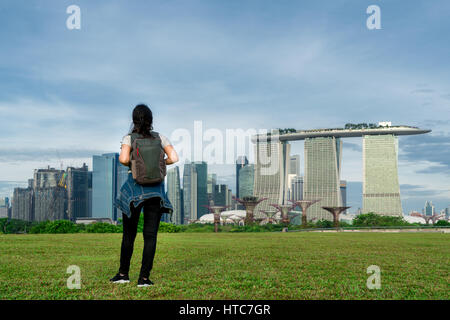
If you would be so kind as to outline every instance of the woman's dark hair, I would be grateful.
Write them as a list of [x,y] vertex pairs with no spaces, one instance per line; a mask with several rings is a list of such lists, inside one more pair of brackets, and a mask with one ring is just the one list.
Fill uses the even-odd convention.
[[152,113],[150,109],[147,105],[143,104],[138,104],[134,109],[132,114],[133,124],[133,128],[131,132],[141,134],[145,136],[149,136],[152,129],[153,131],[153,117]]

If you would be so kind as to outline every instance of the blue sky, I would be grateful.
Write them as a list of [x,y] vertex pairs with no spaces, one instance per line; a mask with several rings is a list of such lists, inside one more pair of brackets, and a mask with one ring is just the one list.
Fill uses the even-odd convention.
[[[129,128],[133,106],[140,102],[149,103],[154,113],[156,130],[169,136],[178,128],[192,129],[195,120],[202,120],[204,128],[291,128],[304,129],[342,126],[346,123],[389,121],[432,129],[432,133],[426,136],[400,137],[399,172],[404,211],[421,208],[426,200],[433,200],[438,210],[450,204],[450,84],[449,71],[450,41],[449,1],[350,0],[316,1],[221,1],[215,0],[191,1],[63,1],[3,0],[0,5],[0,143],[0,191],[2,195],[32,176],[33,169],[46,166],[91,164],[91,155],[119,150],[121,138]],[[362,181],[361,139],[344,140],[342,179],[357,182]],[[368,30],[366,8],[373,3],[381,7],[381,30]],[[68,30],[66,8],[74,3],[81,8],[81,30]],[[232,168],[215,168],[224,181],[231,181]],[[292,145],[292,153],[303,155],[302,142]]]

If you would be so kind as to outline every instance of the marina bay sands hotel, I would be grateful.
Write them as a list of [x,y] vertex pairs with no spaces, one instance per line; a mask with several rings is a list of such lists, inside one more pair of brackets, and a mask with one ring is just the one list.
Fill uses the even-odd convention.
[[303,200],[321,199],[319,203],[312,205],[308,210],[308,219],[332,219],[331,215],[320,207],[325,206],[343,206],[340,189],[340,176],[342,161],[342,138],[353,137],[363,137],[363,213],[372,212],[384,215],[397,216],[402,216],[402,209],[398,176],[398,135],[408,135],[423,134],[431,131],[409,126],[391,126],[391,122],[381,122],[377,125],[365,128],[323,129],[296,131],[287,133],[273,132],[266,135],[253,135],[252,140],[255,144],[255,161],[254,196],[268,199],[260,203],[255,209],[255,215],[259,216],[261,210],[271,210],[270,204],[288,204],[288,178],[290,159],[290,141],[304,140],[304,165]]

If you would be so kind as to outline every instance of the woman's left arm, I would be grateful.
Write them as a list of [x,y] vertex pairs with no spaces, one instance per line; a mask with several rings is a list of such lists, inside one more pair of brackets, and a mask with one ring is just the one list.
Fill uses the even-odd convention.
[[129,166],[130,160],[131,148],[130,146],[126,144],[122,144],[121,151],[119,157],[119,162],[124,165],[127,166]]
[[169,165],[178,162],[178,155],[172,145],[168,145],[164,147],[164,150],[167,156],[167,157],[165,160],[166,164]]

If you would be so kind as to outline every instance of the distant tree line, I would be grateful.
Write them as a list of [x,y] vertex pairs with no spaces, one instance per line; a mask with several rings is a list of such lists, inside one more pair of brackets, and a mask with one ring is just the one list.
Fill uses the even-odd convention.
[[[97,222],[92,224],[76,224],[68,220],[43,221],[39,223],[13,219],[2,218],[0,221],[0,233],[8,234],[19,233],[46,234],[69,233],[122,233],[123,229],[120,218],[118,225]],[[357,215],[351,224],[341,220],[339,224],[341,228],[352,227],[387,227],[424,226],[427,224],[421,223],[409,223],[401,217],[385,216],[373,213]],[[186,232],[191,233],[214,232],[214,224],[210,223],[202,224],[198,223],[194,223],[187,225],[177,225],[169,223],[160,222],[159,232],[168,233]],[[219,232],[260,232],[281,231],[285,226],[281,224],[249,225],[242,225],[226,224],[219,227]],[[321,220],[313,222],[308,222],[306,226],[296,225],[292,224],[288,226],[289,230],[297,230],[305,228],[310,229],[319,228],[324,229],[329,228],[333,228],[333,222],[328,220]],[[443,220],[439,220],[433,225],[437,227],[442,226],[450,226],[450,222]],[[143,216],[141,215],[138,225],[138,232],[143,232]]]
[[297,130],[293,128],[279,128],[275,129],[280,132],[278,133],[281,134],[293,133],[297,132]]
[[378,125],[373,123],[368,123],[370,124],[365,123],[361,123],[355,124],[351,123],[347,123],[345,126],[345,129],[360,129],[375,128],[382,127]]
[[[38,222],[33,221],[33,222],[14,219],[2,218],[0,221],[0,233],[7,234],[18,234],[22,233],[39,234],[77,233],[123,233],[123,228],[122,224],[115,225],[107,223],[103,223],[99,222],[90,224],[75,224],[74,222],[67,220],[58,220]],[[170,223],[160,222],[159,232],[180,232],[180,227]],[[142,232],[143,228],[143,216],[141,215],[138,226],[138,231]]]

